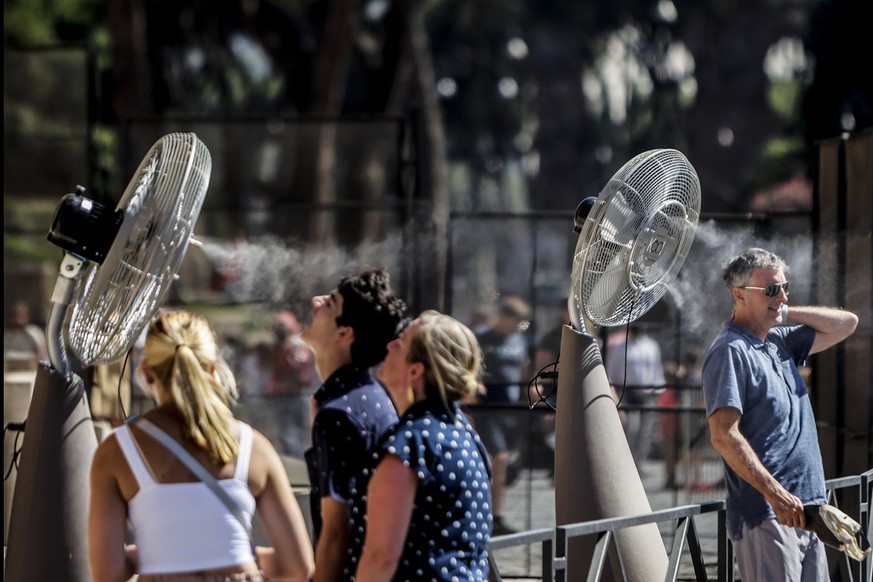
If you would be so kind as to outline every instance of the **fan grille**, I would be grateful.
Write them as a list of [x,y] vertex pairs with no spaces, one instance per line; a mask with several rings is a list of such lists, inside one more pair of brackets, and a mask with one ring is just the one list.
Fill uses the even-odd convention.
[[684,155],[673,149],[659,149],[645,152],[628,161],[610,180],[599,195],[582,228],[573,261],[572,281],[569,302],[575,320],[584,328],[583,312],[592,323],[604,326],[612,326],[630,322],[642,316],[662,297],[684,261],[693,240],[700,210],[700,186],[697,174]]
[[124,221],[103,265],[89,264],[79,283],[67,330],[70,345],[84,366],[115,361],[131,348],[144,327],[160,306],[181,263],[208,188],[212,163],[209,151],[193,133],[173,133],[165,136],[153,145],[140,164],[117,207],[124,212]]

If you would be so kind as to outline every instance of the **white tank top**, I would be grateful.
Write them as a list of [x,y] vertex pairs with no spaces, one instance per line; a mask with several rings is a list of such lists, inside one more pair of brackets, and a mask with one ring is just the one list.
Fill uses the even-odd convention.
[[[118,443],[139,485],[139,490],[128,504],[129,517],[138,551],[140,574],[179,573],[234,566],[255,560],[247,532],[216,494],[203,482],[178,483],[164,484],[156,482],[145,462],[127,425],[122,425],[115,432]],[[256,502],[247,482],[252,445],[252,428],[241,422],[239,452],[233,478],[218,481],[236,503],[249,524],[256,509]]]

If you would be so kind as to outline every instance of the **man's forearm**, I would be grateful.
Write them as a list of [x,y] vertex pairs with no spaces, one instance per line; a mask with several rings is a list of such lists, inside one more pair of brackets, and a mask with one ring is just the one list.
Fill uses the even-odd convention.
[[846,337],[853,332],[858,322],[858,318],[854,313],[837,308],[816,306],[796,306],[787,304],[788,325],[806,325],[814,329],[818,332],[831,334],[836,333],[844,333]]
[[794,307],[789,305],[787,311],[787,318],[783,318],[783,324],[793,325],[804,324],[815,330],[815,339],[810,352],[812,354],[820,352],[842,341],[854,332],[858,322],[858,318],[854,313],[836,308],[812,306],[800,306]]
[[794,527],[803,527],[804,523],[802,502],[793,494],[784,488],[780,482],[768,471],[743,435],[736,430],[713,431],[713,446],[729,465],[739,476],[753,487],[767,500],[779,521],[784,524]]
[[321,502],[322,528],[316,549],[316,560],[315,582],[335,582],[342,579],[342,573],[346,558],[346,552],[350,542],[350,536],[347,505],[329,497],[324,497]]
[[772,495],[775,490],[782,487],[773,476],[763,465],[754,451],[743,436],[732,431],[719,438],[713,439],[713,446],[735,472],[765,497]]
[[319,539],[316,549],[315,562],[315,574],[313,578],[313,582],[335,582],[342,579],[342,571],[345,560],[345,545],[339,538],[322,535]]

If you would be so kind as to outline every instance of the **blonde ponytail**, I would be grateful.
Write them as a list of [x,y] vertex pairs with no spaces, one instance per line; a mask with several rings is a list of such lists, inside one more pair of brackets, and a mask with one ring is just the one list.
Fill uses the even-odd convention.
[[182,434],[197,446],[205,450],[216,464],[223,464],[234,460],[238,454],[238,442],[231,430],[232,413],[230,409],[236,394],[235,383],[219,353],[215,334],[204,317],[182,310],[161,314],[150,327],[145,346],[143,366],[152,371],[170,395],[173,404],[183,419]]

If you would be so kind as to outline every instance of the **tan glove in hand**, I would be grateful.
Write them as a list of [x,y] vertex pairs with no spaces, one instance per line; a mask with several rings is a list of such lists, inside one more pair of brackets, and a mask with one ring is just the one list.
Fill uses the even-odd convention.
[[825,544],[843,552],[851,558],[862,562],[870,551],[869,547],[864,550],[859,546],[857,535],[861,530],[861,525],[839,509],[831,505],[826,504],[819,506],[805,506],[804,511],[806,518],[806,529],[814,532]]

